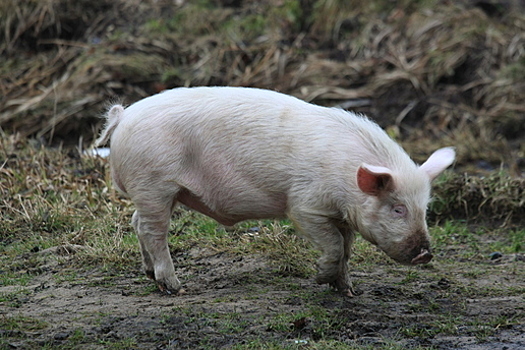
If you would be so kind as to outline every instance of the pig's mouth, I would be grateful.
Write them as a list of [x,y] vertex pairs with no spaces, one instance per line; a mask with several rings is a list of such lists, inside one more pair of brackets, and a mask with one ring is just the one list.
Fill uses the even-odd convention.
[[429,263],[433,257],[433,255],[426,249],[422,248],[419,254],[411,260],[411,263],[412,265],[423,264]]

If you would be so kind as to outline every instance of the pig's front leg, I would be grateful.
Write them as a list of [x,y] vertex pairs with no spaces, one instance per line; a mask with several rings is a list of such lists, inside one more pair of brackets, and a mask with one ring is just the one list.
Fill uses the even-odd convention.
[[343,242],[344,254],[343,258],[340,262],[340,264],[338,276],[333,282],[329,282],[331,286],[340,291],[345,295],[351,297],[355,295],[352,286],[348,272],[348,263],[350,256],[352,247],[355,237],[354,231],[343,225],[336,225],[343,238]]
[[320,284],[329,284],[343,294],[350,297],[354,295],[349,279],[347,264],[354,236],[353,232],[349,229],[338,227],[331,218],[317,214],[302,212],[296,212],[289,215],[296,226],[318,249],[322,251],[322,255],[318,262],[318,274],[315,281]]

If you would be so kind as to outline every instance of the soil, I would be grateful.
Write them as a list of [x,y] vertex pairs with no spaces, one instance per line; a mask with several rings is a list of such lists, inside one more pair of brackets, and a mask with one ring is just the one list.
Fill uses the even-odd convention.
[[[153,282],[145,278],[138,267],[133,267],[125,273],[95,270],[85,271],[73,269],[68,257],[54,258],[48,250],[47,265],[39,266],[40,274],[9,302],[0,303],[0,319],[17,318],[20,322],[33,320],[33,325],[17,331],[0,330],[4,342],[0,344],[1,349],[57,348],[106,349],[110,344],[122,346],[114,348],[159,349],[225,349],[259,340],[287,348],[308,349],[319,341],[330,339],[356,346],[372,348],[393,342],[401,348],[462,349],[476,350],[503,349],[512,350],[525,349],[524,296],[514,293],[471,293],[492,285],[511,291],[523,285],[523,262],[520,256],[506,256],[496,264],[488,260],[482,267],[491,270],[490,278],[469,277],[459,262],[452,267],[440,264],[438,259],[426,267],[416,269],[379,264],[364,271],[356,267],[352,275],[358,295],[352,298],[344,297],[323,286],[316,285],[313,279],[282,275],[272,269],[266,257],[254,255],[241,256],[194,247],[190,252],[175,254],[177,272],[184,285],[185,293],[175,296],[163,295],[154,288]],[[12,294],[21,287],[0,287],[0,295]],[[519,321],[498,323],[498,319],[513,319]],[[415,271],[417,278],[407,278]],[[42,252],[30,253],[42,256]]]

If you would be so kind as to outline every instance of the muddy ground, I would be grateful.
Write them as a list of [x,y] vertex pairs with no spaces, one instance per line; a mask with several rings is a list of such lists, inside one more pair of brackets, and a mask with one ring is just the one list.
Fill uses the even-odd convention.
[[[68,261],[73,258],[61,249],[26,254],[19,259],[38,259],[45,263],[36,267],[39,274],[24,287],[0,287],[0,294],[14,297],[1,303],[0,319],[18,320],[20,326],[15,330],[2,329],[1,349],[61,348],[96,349],[226,349],[230,348],[343,349],[346,343],[348,349],[499,349],[516,350],[525,348],[524,297],[520,292],[525,284],[523,255],[506,256],[496,261],[485,259],[475,264],[484,272],[468,274],[472,267],[470,262],[442,263],[437,259],[431,265],[421,268],[405,268],[387,262],[362,269],[355,267],[352,275],[358,295],[353,298],[342,297],[324,286],[315,285],[312,278],[299,278],[276,272],[262,255],[241,256],[207,249],[195,248],[186,253],[176,254],[177,271],[184,285],[185,294],[170,297],[157,292],[152,282],[144,277],[138,267],[119,273],[97,269],[84,271],[70,267]],[[32,269],[19,273],[36,274]]]

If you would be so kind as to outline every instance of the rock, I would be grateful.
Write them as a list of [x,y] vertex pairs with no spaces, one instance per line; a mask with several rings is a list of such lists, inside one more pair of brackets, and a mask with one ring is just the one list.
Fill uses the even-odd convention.
[[503,254],[499,252],[494,252],[489,255],[489,256],[491,260],[496,260],[502,258]]

